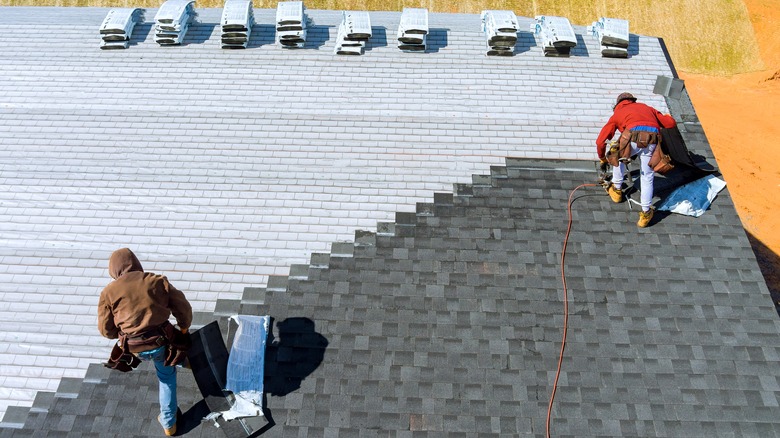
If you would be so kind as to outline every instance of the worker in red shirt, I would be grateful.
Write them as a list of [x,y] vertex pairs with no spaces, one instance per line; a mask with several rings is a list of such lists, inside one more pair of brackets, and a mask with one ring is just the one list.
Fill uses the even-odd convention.
[[[672,128],[676,126],[676,122],[671,115],[661,113],[655,109],[638,101],[631,93],[624,92],[618,96],[611,116],[600,132],[596,141],[598,156],[605,170],[607,163],[612,164],[612,182],[607,189],[610,198],[616,203],[622,202],[623,198],[622,188],[626,169],[624,162],[631,157],[638,156],[640,161],[640,202],[642,210],[639,214],[638,227],[648,227],[653,215],[652,203],[653,195],[654,171],[649,165],[652,155],[660,141],[660,128]],[[612,139],[617,129],[621,133],[618,142],[617,151],[610,151],[609,161],[606,146],[608,141]]]

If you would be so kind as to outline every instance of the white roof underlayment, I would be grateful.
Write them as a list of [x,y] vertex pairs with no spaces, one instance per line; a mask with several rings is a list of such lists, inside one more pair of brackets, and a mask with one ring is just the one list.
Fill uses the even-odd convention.
[[416,202],[430,202],[435,191],[451,192],[453,183],[470,183],[472,174],[484,174],[508,156],[595,160],[594,140],[618,93],[630,90],[641,100],[664,111],[664,98],[651,93],[657,76],[672,74],[658,39],[634,35],[629,59],[601,58],[599,42],[582,27],[574,26],[579,42],[569,58],[546,58],[528,31],[532,18],[519,17],[520,38],[514,57],[486,57],[479,14],[429,14],[428,53],[401,53],[395,41],[401,12],[371,12],[373,35],[362,57],[333,55],[341,11],[311,10],[305,50],[283,50],[274,41],[275,10],[255,10],[255,24],[248,50],[220,50],[220,9],[199,9],[182,46],[162,47],[155,43],[151,20],[136,26],[128,50],[101,51],[99,28],[109,8],[0,8],[0,417],[9,405],[30,406],[38,390],[55,391],[61,377],[82,377],[89,363],[105,360],[111,343],[96,332],[96,304],[100,290],[108,283],[107,260],[113,250],[127,246],[137,254],[146,270],[161,273],[186,294],[197,311],[212,311],[217,298],[238,299],[244,287],[266,285],[269,275],[285,275],[292,264],[307,263],[312,252],[328,252],[333,242],[353,240],[355,229],[375,230],[378,221],[392,221],[396,212],[414,212]]

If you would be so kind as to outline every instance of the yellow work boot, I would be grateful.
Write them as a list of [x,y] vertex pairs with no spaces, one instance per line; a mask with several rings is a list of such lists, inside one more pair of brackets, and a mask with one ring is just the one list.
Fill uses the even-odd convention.
[[614,203],[619,203],[623,201],[623,193],[621,189],[616,188],[614,184],[610,184],[607,190],[608,193],[610,197]]
[[[167,436],[173,436],[175,435],[177,430],[177,426],[175,422],[170,428],[165,428],[163,425],[164,433]],[[158,418],[158,422],[162,425],[161,419],[159,415]]]
[[637,226],[641,228],[647,227],[650,223],[652,219],[654,211],[655,210],[651,209],[650,210],[646,212],[642,211],[639,212],[639,219],[637,223]]

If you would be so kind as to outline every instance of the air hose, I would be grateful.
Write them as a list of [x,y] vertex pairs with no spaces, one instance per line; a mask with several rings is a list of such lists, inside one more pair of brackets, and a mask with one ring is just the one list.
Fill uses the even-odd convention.
[[568,307],[568,293],[565,272],[565,259],[567,246],[572,226],[573,217],[572,210],[573,197],[576,191],[585,187],[595,187],[602,184],[586,183],[578,186],[571,191],[569,196],[567,209],[568,213],[568,224],[567,229],[563,243],[561,255],[561,276],[563,288],[563,302],[564,306],[563,325],[563,331],[559,357],[557,365],[557,369],[554,380],[549,402],[546,421],[546,434],[547,438],[551,438],[550,430],[550,426],[552,414],[552,409],[557,388],[558,382],[560,376],[567,336],[569,310]]

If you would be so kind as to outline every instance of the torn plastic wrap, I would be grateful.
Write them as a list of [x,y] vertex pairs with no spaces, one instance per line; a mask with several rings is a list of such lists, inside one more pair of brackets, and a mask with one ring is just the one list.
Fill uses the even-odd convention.
[[268,329],[270,320],[269,316],[241,315],[235,315],[230,317],[239,325],[230,352],[227,368],[226,389],[232,392],[235,398],[230,410],[218,413],[226,420],[231,420],[237,418],[263,415],[263,407],[262,403],[265,355]]
[[684,185],[674,190],[661,204],[658,208],[658,210],[666,211],[696,217],[703,215],[719,192],[726,186],[726,182],[716,177],[710,175]]

